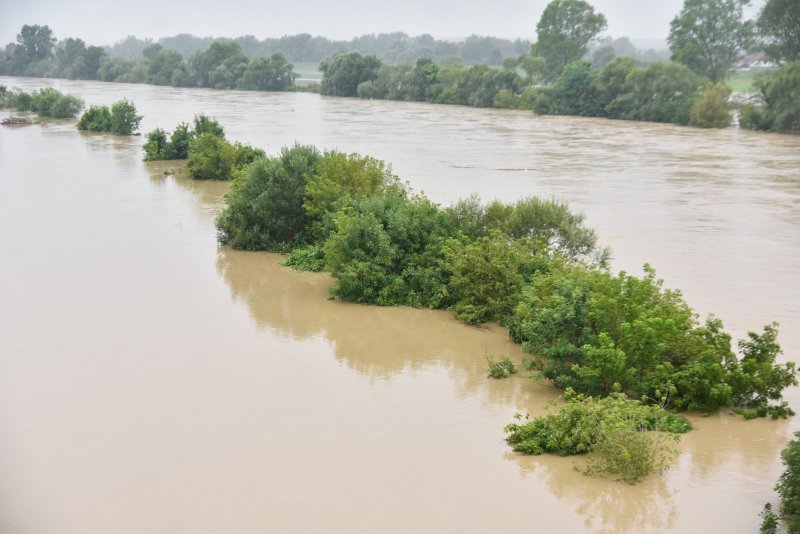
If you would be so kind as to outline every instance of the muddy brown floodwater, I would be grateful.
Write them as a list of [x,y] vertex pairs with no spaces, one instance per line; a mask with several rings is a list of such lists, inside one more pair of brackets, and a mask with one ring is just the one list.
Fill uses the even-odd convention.
[[[349,532],[754,532],[781,468],[779,453],[800,421],[746,421],[724,414],[694,418],[697,429],[682,438],[680,458],[669,472],[630,486],[578,474],[569,458],[518,456],[504,443],[502,428],[517,411],[538,413],[558,392],[520,376],[500,381],[487,380],[486,354],[521,356],[501,328],[469,328],[444,312],[360,306],[326,300],[329,277],[284,269],[278,256],[217,248],[213,221],[227,186],[163,174],[172,164],[141,162],[142,139],[76,132],[73,122],[49,120],[32,126],[0,129],[0,529],[4,534]],[[654,124],[534,116],[528,113],[322,97],[316,95],[224,92],[115,84],[0,78],[0,84],[27,89],[52,85],[99,105],[130,97],[145,117],[142,130],[173,127],[199,111],[218,117],[232,137],[273,152],[296,141],[369,154],[392,162],[395,172],[436,201],[445,204],[471,193],[507,201],[531,194],[561,198],[582,211],[615,253],[615,267],[638,273],[647,260],[702,313],[716,312],[736,337],[777,319],[786,356],[800,358],[800,138],[729,130],[707,131]],[[800,396],[795,388],[787,394],[796,411]]]

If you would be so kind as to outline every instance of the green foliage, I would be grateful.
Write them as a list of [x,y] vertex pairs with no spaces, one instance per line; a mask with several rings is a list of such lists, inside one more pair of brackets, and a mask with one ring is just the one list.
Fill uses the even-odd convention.
[[157,128],[147,134],[145,143],[143,146],[143,150],[145,153],[144,161],[164,160],[169,159],[170,143],[168,134],[163,129]]
[[288,62],[283,54],[276,52],[269,57],[254,59],[248,65],[242,77],[238,82],[239,88],[247,90],[274,91],[286,91],[291,89],[297,76],[294,72],[292,64]]
[[715,84],[708,87],[701,97],[696,100],[692,106],[690,113],[690,125],[706,128],[724,128],[730,125],[731,119],[730,106],[728,102],[732,91],[730,87],[724,84]]
[[210,134],[219,137],[224,138],[224,129],[215,118],[202,114],[194,115],[193,124],[192,137],[198,137],[205,134]]
[[375,55],[362,55],[356,52],[339,52],[320,63],[320,70],[323,75],[321,86],[321,94],[335,96],[357,96],[358,85],[377,78],[381,62]]
[[77,124],[77,129],[80,130],[100,132],[107,132],[111,130],[111,112],[108,106],[91,106],[80,118]]
[[305,191],[304,209],[310,220],[311,235],[316,238],[325,238],[333,227],[333,218],[339,210],[351,206],[361,198],[379,194],[390,188],[400,188],[398,180],[391,172],[391,168],[382,161],[369,157],[363,157],[357,154],[347,154],[335,151],[324,153],[319,163],[318,172],[309,176]]
[[546,63],[545,72],[546,79],[551,81],[557,79],[568,64],[580,59],[587,53],[589,43],[608,27],[606,19],[602,14],[595,12],[591,5],[582,0],[553,0],[546,7],[537,25],[537,41],[532,49],[532,55],[544,58]]
[[409,197],[403,188],[389,188],[382,195],[362,197],[349,209],[341,209],[334,220],[335,229],[325,243],[326,266],[337,280],[331,291],[334,296],[350,301],[383,305],[405,305],[436,307],[444,306],[447,300],[446,275],[438,267],[442,260],[442,241],[446,234],[445,219],[437,206],[421,195]]
[[767,0],[758,16],[757,27],[763,42],[763,48],[770,59],[778,63],[793,62],[800,61],[800,3],[795,0]]
[[147,64],[147,71],[146,82],[151,84],[160,85],[171,85],[175,76],[175,72],[182,68],[184,61],[183,56],[177,51],[170,49],[165,49],[160,45],[154,45],[149,49],[145,49],[144,56],[148,59]]
[[208,132],[193,139],[189,146],[187,166],[190,175],[195,179],[214,180],[229,180],[240,170],[258,158],[264,158],[265,154],[262,150],[238,143],[231,144],[221,137]]
[[743,20],[743,8],[749,4],[751,0],[685,0],[681,12],[671,21],[668,41],[672,54],[672,59],[686,65],[698,74],[707,78],[716,83],[728,78],[740,54],[751,46],[753,39],[753,22]]
[[137,132],[143,116],[137,115],[135,105],[126,99],[114,103],[111,108],[111,120],[110,129],[111,133],[119,135],[131,135]]
[[800,60],[785,65],[770,75],[756,80],[755,84],[760,93],[763,104],[747,104],[742,107],[740,122],[741,126],[747,128],[783,132],[795,132],[800,131]]
[[282,264],[293,268],[298,271],[322,272],[325,268],[325,254],[324,247],[319,244],[296,247],[288,253]]
[[[192,140],[206,134],[224,139],[224,129],[215,119],[202,114],[194,116],[192,129],[185,123],[179,123],[171,135],[161,129],[157,129],[147,134],[146,142],[143,146],[146,161],[185,159],[189,158],[189,150]],[[241,155],[252,149],[248,147]]]
[[503,324],[508,320],[519,301],[523,285],[530,280],[535,272],[540,268],[538,259],[531,254],[531,247],[526,239],[511,240],[498,230],[492,230],[489,235],[467,243],[453,240],[445,250],[445,269],[451,273],[450,288],[455,302],[452,309],[457,318],[469,324],[477,324],[495,320]]
[[686,66],[672,62],[654,62],[644,69],[637,69],[630,72],[626,78],[624,92],[605,107],[609,117],[622,119],[672,123],[686,125],[690,120],[690,110],[695,100],[707,83],[705,79],[695,74]]
[[51,29],[47,25],[43,26],[35,25],[24,25],[16,38],[21,59],[26,64],[51,58],[56,40]]
[[775,489],[781,497],[781,515],[790,533],[800,532],[800,432],[797,432],[794,438],[781,453],[781,457],[785,466],[785,470],[780,476]]
[[759,515],[762,519],[759,531],[760,534],[778,534],[779,518],[772,509],[772,505],[770,503],[766,503],[762,511]]
[[219,215],[216,222],[220,244],[247,250],[283,250],[302,241],[308,224],[303,206],[306,183],[309,177],[315,174],[320,157],[315,147],[296,145],[291,148],[283,148],[280,158],[258,159],[245,172],[234,179],[226,196],[227,205]]
[[196,81],[196,85],[202,87],[209,87],[217,89],[228,89],[235,88],[238,81],[243,75],[247,68],[248,60],[242,49],[240,44],[234,41],[221,42],[217,41],[212,43],[206,50],[195,54],[189,61],[189,66],[192,74],[180,85],[191,85],[187,81]]
[[576,61],[567,65],[553,87],[546,91],[542,92],[540,97],[536,101],[533,108],[536,113],[543,114],[589,116],[601,116],[603,111],[599,103],[597,92],[597,83],[598,71],[591,68],[591,64],[585,61]]
[[785,402],[778,406],[771,406],[770,402],[781,400],[783,389],[797,384],[795,364],[791,362],[782,365],[776,363],[776,359],[782,352],[777,340],[778,324],[774,323],[765,327],[762,335],[750,331],[746,340],[740,340],[738,346],[742,357],[736,366],[730,366],[730,376],[728,380],[733,389],[733,401],[736,406],[757,410],[758,415],[770,415],[775,418],[794,414]]
[[512,374],[516,374],[518,370],[514,364],[507,356],[503,356],[499,361],[495,360],[491,357],[487,358],[489,370],[488,377],[496,379],[506,378]]
[[780,415],[782,408],[770,409],[769,403],[780,400],[782,390],[795,383],[795,364],[777,365],[774,360],[779,352],[776,325],[766,327],[763,335],[749,334],[750,341],[740,344],[741,362],[733,353],[729,336],[723,332],[721,321],[711,318],[701,327],[694,312],[683,300],[679,292],[663,289],[653,270],[646,265],[643,279],[623,273],[613,276],[605,270],[579,266],[545,273],[533,278],[510,321],[510,335],[534,355],[534,362],[543,376],[558,386],[593,395],[606,395],[618,389],[634,398],[642,398],[677,409],[714,410],[731,405]]
[[650,435],[649,431],[677,434],[688,432],[692,428],[689,421],[658,406],[644,404],[639,401],[628,399],[624,394],[614,393],[604,398],[587,397],[568,390],[564,396],[566,403],[556,412],[521,424],[513,423],[506,426],[507,440],[517,452],[536,455],[546,453],[562,455],[590,454],[590,462],[586,473],[591,474],[612,474],[629,483],[636,483],[652,471],[660,471],[667,467],[674,454],[663,439]]
[[3,99],[3,106],[21,111],[33,111],[42,117],[65,118],[75,117],[83,106],[83,101],[79,98],[72,95],[66,95],[52,88],[44,88],[28,93],[21,91],[9,92]]

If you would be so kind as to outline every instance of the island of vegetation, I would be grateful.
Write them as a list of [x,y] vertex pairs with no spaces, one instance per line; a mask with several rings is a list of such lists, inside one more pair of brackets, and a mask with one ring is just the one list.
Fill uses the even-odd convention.
[[[766,325],[761,333],[751,332],[734,347],[720,320],[712,316],[702,322],[678,291],[667,289],[647,264],[641,277],[609,269],[609,251],[598,246],[595,232],[563,202],[530,197],[509,204],[496,201],[483,203],[474,195],[443,209],[402,182],[385,162],[366,156],[299,145],[284,148],[277,157],[266,157],[263,151],[225,141],[224,130],[212,117],[196,116],[193,127],[182,123],[169,135],[159,129],[150,133],[144,148],[146,160],[187,153],[190,174],[199,178],[232,179],[225,206],[216,220],[219,243],[240,250],[285,252],[285,264],[299,270],[330,272],[335,282],[329,291],[334,298],[364,304],[449,309],[459,320],[475,325],[494,320],[507,327],[512,338],[526,349],[525,368],[565,391],[565,405],[555,414],[506,426],[509,444],[522,453],[592,454],[588,472],[611,473],[632,484],[650,471],[664,468],[673,451],[664,435],[686,432],[692,426],[675,412],[688,410],[708,413],[727,408],[746,417],[785,417],[793,413],[782,399],[782,390],[797,383],[795,363],[778,363],[777,324]],[[490,377],[501,378],[517,371],[508,358],[489,361]],[[199,168],[225,169],[224,175],[198,172]]]
[[[260,41],[251,36],[230,40],[199,39],[183,35],[153,43],[130,38],[106,49],[69,37],[57,45],[51,29],[46,26],[24,26],[14,42],[0,52],[0,74],[40,76],[193,87],[271,91],[305,90],[335,96],[412,101],[528,110],[547,115],[570,115],[659,122],[717,128],[729,126],[738,110],[742,127],[769,131],[800,132],[800,105],[796,96],[800,86],[800,9],[795,0],[768,0],[755,20],[745,20],[743,9],[750,0],[685,0],[681,12],[669,23],[670,58],[638,53],[627,39],[600,38],[607,26],[606,18],[583,0],[552,0],[536,25],[536,43],[472,37],[459,44],[437,41],[428,35],[412,39],[404,34],[386,34],[337,43],[305,35]],[[727,83],[741,55],[757,50],[778,67],[755,80],[755,93],[744,102],[731,103],[731,88]],[[321,84],[297,87],[297,75],[289,59],[320,62]]]

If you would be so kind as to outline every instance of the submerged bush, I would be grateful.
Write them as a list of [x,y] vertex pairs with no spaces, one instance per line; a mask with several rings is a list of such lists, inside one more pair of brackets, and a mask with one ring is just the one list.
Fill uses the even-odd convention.
[[590,462],[586,472],[590,474],[612,474],[629,483],[635,483],[651,472],[665,469],[676,452],[662,436],[654,436],[647,431],[675,434],[688,432],[692,428],[689,421],[658,406],[644,404],[639,401],[630,399],[620,393],[613,393],[604,399],[579,395],[568,389],[564,396],[566,403],[557,412],[533,419],[523,424],[513,423],[506,426],[507,440],[517,452],[536,455],[546,453],[562,455],[590,454]]
[[66,95],[53,88],[44,88],[28,93],[21,91],[13,91],[6,94],[2,100],[2,106],[23,111],[34,111],[41,117],[64,118],[74,118],[83,106],[83,100],[73,95]]
[[145,161],[166,160],[187,159],[191,141],[205,134],[216,136],[224,139],[224,129],[216,120],[205,115],[201,114],[195,116],[193,122],[193,128],[190,129],[189,125],[185,123],[178,124],[171,135],[162,129],[158,128],[147,134],[147,140],[143,147],[145,155]]
[[137,115],[135,105],[126,99],[124,99],[113,104],[111,108],[111,117],[110,132],[119,135],[131,135],[137,132],[143,116]]
[[506,378],[512,374],[516,374],[518,370],[512,361],[507,356],[503,356],[499,361],[495,360],[491,357],[487,358],[489,370],[488,377],[496,379]]
[[781,474],[775,489],[781,497],[780,514],[790,533],[800,532],[800,432],[797,432],[792,440],[781,453],[781,457],[786,470]]
[[306,178],[315,172],[321,154],[313,147],[296,145],[291,148],[284,148],[278,158],[259,159],[249,166],[245,172],[234,179],[226,196],[226,206],[217,218],[218,237],[220,244],[246,250],[284,250],[290,246],[300,244],[307,225],[306,213],[303,207]]
[[665,290],[652,269],[645,265],[645,277],[639,278],[623,272],[616,276],[604,270],[577,266],[545,273],[535,278],[525,291],[510,323],[510,335],[533,354],[533,361],[543,376],[557,386],[592,395],[608,395],[617,388],[634,398],[644,397],[653,402],[674,408],[713,411],[725,406],[737,406],[766,414],[772,410],[770,403],[780,400],[782,390],[796,383],[794,363],[775,364],[780,349],[776,342],[777,325],[766,325],[763,334],[749,333],[749,340],[739,343],[742,360],[737,358],[719,320],[711,318],[703,325],[698,324],[696,315],[677,291]]
[[262,150],[238,143],[231,144],[223,138],[211,133],[205,133],[192,140],[189,146],[187,166],[190,175],[195,179],[214,180],[229,180],[240,170],[254,161],[258,158],[264,158],[265,154]]
[[77,125],[77,129],[85,131],[106,132],[111,131],[111,112],[108,106],[91,106],[87,111],[82,114]]
[[[110,132],[119,135],[132,135],[137,131],[142,117],[136,114],[136,110],[133,103],[125,99],[113,104],[111,108],[107,106],[91,106],[81,117],[77,125],[78,130],[83,130],[99,132]],[[151,139],[148,135],[148,143]]]

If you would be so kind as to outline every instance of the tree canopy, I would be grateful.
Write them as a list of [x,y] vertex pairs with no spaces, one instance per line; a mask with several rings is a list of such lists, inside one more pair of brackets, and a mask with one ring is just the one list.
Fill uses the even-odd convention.
[[779,63],[795,61],[800,61],[800,0],[768,0],[762,9],[757,20],[757,25],[760,35],[764,41],[764,50],[771,59]]
[[715,82],[723,81],[728,78],[741,52],[753,44],[753,22],[743,20],[743,8],[749,4],[751,0],[685,0],[681,12],[671,21],[668,41],[674,60],[686,65],[695,72]]
[[546,61],[546,79],[551,80],[556,79],[568,64],[583,57],[587,53],[589,43],[607,28],[607,22],[605,16],[596,12],[588,3],[582,0],[553,0],[546,7],[537,25],[537,41],[533,47],[533,54],[544,57]]

